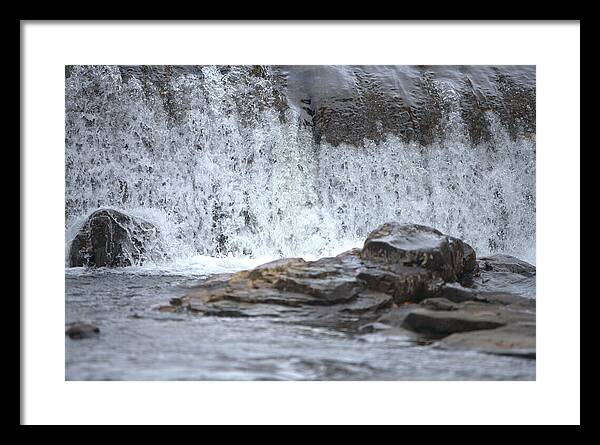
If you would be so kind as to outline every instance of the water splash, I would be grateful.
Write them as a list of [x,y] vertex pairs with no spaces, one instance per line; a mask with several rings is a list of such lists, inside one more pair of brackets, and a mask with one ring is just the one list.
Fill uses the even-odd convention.
[[489,142],[474,145],[468,140],[462,121],[459,102],[451,84],[437,83],[444,102],[443,139],[426,146],[404,141],[392,135],[380,142],[365,141],[362,147],[317,143],[294,107],[281,107],[279,86],[273,73],[267,69],[257,77],[250,67],[203,67],[199,75],[186,73],[168,78],[165,84],[147,82],[136,77],[125,78],[117,66],[73,67],[66,83],[66,239],[68,244],[86,216],[100,207],[111,207],[148,220],[158,227],[171,262],[204,256],[238,257],[323,256],[340,250],[340,246],[360,245],[370,231],[388,220],[426,224],[471,243],[480,255],[502,252],[535,262],[535,139],[511,139],[495,114],[485,114],[493,134]]

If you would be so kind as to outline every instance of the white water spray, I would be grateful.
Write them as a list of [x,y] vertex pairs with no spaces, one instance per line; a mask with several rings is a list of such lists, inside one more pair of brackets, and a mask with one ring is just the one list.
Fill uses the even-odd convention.
[[328,256],[345,246],[360,245],[370,231],[386,221],[426,224],[471,243],[480,256],[498,252],[511,254],[535,263],[535,140],[526,139],[511,140],[494,114],[488,113],[493,140],[475,147],[467,140],[451,85],[440,85],[450,104],[443,141],[426,146],[404,142],[392,135],[380,143],[365,141],[364,147],[316,143],[293,106],[285,111],[285,119],[271,101],[275,94],[270,76],[260,78],[248,76],[249,67],[234,67],[225,74],[215,67],[203,67],[201,77],[185,73],[170,80],[168,99],[162,90],[132,77],[124,81],[118,67],[75,67],[66,82],[66,236],[68,244],[82,219],[97,208],[110,207],[144,218],[158,226],[171,262],[202,255],[239,257]]

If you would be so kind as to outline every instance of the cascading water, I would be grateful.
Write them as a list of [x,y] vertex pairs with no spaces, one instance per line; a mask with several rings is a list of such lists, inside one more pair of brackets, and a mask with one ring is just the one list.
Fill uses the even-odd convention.
[[390,133],[375,141],[365,137],[361,144],[327,142],[323,136],[317,141],[301,107],[287,97],[277,68],[235,67],[209,67],[171,72],[156,80],[150,71],[128,76],[126,70],[115,66],[70,67],[66,81],[66,241],[68,246],[85,217],[98,208],[111,207],[145,219],[158,226],[169,262],[199,255],[246,257],[281,256],[327,256],[348,246],[360,245],[369,232],[387,220],[425,224],[469,242],[480,255],[505,252],[535,263],[535,139],[527,135],[514,137],[499,114],[489,109],[482,114],[490,131],[488,140],[473,142],[463,117],[463,105],[452,81],[432,80],[440,99],[439,137],[426,144]]

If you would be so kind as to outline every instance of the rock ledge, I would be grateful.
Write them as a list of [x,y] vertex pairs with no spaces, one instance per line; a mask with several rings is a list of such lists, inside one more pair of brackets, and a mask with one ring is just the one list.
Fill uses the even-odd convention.
[[353,249],[334,257],[308,261],[298,258],[279,259],[250,270],[214,276],[203,281],[182,298],[172,298],[170,304],[159,309],[166,312],[186,312],[206,316],[239,317],[274,317],[279,321],[331,328],[355,334],[361,334],[379,331],[399,332],[417,340],[431,342],[437,347],[449,350],[465,349],[531,358],[535,357],[535,280],[535,267],[513,257],[498,256],[477,260],[474,250],[466,243],[424,225],[385,223],[369,235],[362,249]]

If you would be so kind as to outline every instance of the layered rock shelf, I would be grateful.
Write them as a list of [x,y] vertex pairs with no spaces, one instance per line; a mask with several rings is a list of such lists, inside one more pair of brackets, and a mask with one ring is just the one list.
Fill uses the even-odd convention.
[[412,224],[386,223],[371,233],[361,249],[352,249],[337,256],[311,261],[295,258],[277,260],[246,271],[209,277],[181,298],[175,298],[157,310],[168,312],[188,312],[202,316],[241,317],[270,317],[282,323],[293,323],[330,328],[353,334],[383,333],[403,336],[448,350],[458,349],[535,358],[535,267],[514,257],[499,255],[477,259],[475,251],[466,243],[429,227]]

